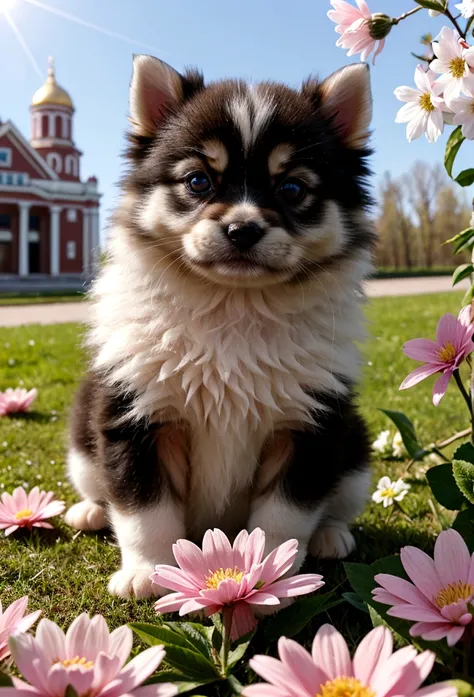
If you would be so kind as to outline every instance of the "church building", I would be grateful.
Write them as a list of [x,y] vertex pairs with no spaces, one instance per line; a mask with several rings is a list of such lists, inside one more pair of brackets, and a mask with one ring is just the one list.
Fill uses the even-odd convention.
[[74,106],[70,96],[56,81],[53,62],[51,58],[47,80],[34,94],[31,105],[31,136],[29,142],[11,121],[0,122],[0,291],[27,289],[79,289],[88,283],[98,262],[99,248],[99,207],[100,197],[97,178],[92,176],[85,180],[81,179],[81,152],[73,141],[73,124]]

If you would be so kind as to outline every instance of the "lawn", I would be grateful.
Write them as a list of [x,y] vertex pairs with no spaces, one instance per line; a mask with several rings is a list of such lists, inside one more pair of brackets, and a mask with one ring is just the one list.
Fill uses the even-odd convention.
[[47,303],[79,302],[84,299],[84,292],[80,291],[44,291],[40,293],[32,292],[0,292],[0,306],[7,305],[17,305]]
[[[0,419],[0,492],[20,484],[51,489],[68,502],[75,501],[74,492],[67,482],[64,469],[68,413],[75,387],[86,364],[86,358],[81,346],[81,327],[70,324],[59,326],[32,326],[0,330],[0,389],[21,384],[28,388],[37,386],[39,394],[32,413],[23,417]],[[32,608],[42,608],[44,615],[66,626],[79,612],[103,613],[113,627],[132,620],[154,621],[155,617],[151,602],[122,601],[109,597],[106,588],[107,577],[119,564],[119,551],[110,535],[76,533],[57,520],[57,530],[0,538],[1,569],[0,598],[4,604],[28,593]],[[386,417],[376,409],[382,407],[403,411],[415,422],[422,442],[439,441],[466,426],[465,406],[452,384],[439,409],[434,408],[431,401],[431,379],[407,392],[398,392],[400,381],[415,365],[402,354],[401,346],[407,339],[422,336],[433,337],[437,320],[445,311],[457,312],[462,294],[375,299],[367,309],[371,337],[364,352],[364,378],[359,403],[374,436],[389,425]],[[423,474],[429,462],[412,467],[407,476],[413,488],[403,503],[408,516],[371,503],[355,527],[359,548],[353,559],[369,562],[398,551],[401,545],[411,543],[429,550],[440,526],[429,505],[429,493]],[[345,603],[317,618],[316,625],[303,631],[300,641],[307,641],[321,623],[329,620],[341,627],[350,642],[356,642],[370,626],[369,616]],[[338,586],[338,593],[349,589],[340,563],[312,561],[307,564],[308,570],[324,573],[327,590]],[[384,473],[394,477],[406,475],[407,461],[385,462],[374,460],[374,482]],[[262,640],[257,637],[255,646],[261,649]]]

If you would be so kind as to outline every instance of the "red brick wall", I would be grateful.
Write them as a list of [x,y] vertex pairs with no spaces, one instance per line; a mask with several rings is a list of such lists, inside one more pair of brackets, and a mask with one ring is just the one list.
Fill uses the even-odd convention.
[[45,179],[46,177],[39,166],[37,167],[32,165],[29,160],[26,159],[21,152],[17,150],[13,142],[9,138],[7,135],[0,138],[0,147],[9,147],[12,151],[12,162],[10,167],[5,168],[1,168],[2,172],[14,171],[15,172],[27,172],[31,178],[41,179]]
[[[83,252],[82,248],[83,222],[83,213],[77,208],[77,218],[76,222],[67,222],[67,208],[64,208],[60,215],[60,273],[81,273],[83,270]],[[73,240],[76,244],[76,258],[73,260],[67,258],[67,243]]]

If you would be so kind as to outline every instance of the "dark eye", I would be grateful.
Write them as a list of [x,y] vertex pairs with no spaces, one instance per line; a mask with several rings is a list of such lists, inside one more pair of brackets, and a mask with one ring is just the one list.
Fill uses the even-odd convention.
[[205,194],[209,193],[212,189],[212,185],[210,180],[208,176],[203,172],[192,172],[186,179],[186,186],[192,193],[197,194]]
[[286,202],[290,204],[295,204],[300,202],[304,198],[306,191],[306,186],[302,181],[290,178],[283,182],[278,189],[279,196]]

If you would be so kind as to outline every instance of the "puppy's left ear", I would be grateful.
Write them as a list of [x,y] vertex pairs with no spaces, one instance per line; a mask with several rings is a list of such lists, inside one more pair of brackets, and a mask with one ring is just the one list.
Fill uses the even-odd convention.
[[320,103],[321,107],[325,113],[332,121],[345,145],[350,148],[356,149],[363,148],[366,144],[369,137],[369,128],[372,116],[372,99],[369,68],[366,64],[360,63],[342,68],[330,76],[319,85]]

